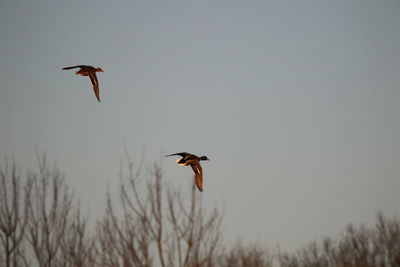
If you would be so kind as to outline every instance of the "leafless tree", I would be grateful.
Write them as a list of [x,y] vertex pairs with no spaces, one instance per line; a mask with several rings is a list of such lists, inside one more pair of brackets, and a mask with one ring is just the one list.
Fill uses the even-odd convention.
[[30,198],[32,186],[31,180],[22,181],[19,172],[13,162],[11,169],[8,169],[7,160],[4,168],[0,168],[0,238],[1,242],[0,257],[0,266],[8,266],[20,266],[27,265],[27,260],[24,252],[23,241],[26,227],[28,220],[28,205]]
[[64,183],[64,179],[56,166],[52,169],[48,167],[45,156],[41,157],[38,156],[39,168],[39,173],[30,172],[28,175],[33,183],[33,192],[31,200],[29,204],[29,218],[27,228],[27,238],[33,250],[37,264],[41,267],[59,266],[63,262],[60,250],[63,239],[67,233],[68,224],[70,217],[71,207],[73,196],[69,193],[68,186]]
[[73,215],[69,217],[65,231],[60,241],[61,253],[59,262],[58,266],[70,267],[74,267],[95,266],[95,242],[93,237],[89,236],[89,232],[87,228],[88,217],[83,217],[80,210],[80,205],[78,204],[73,210]]
[[390,219],[378,213],[376,225],[372,227],[348,225],[338,238],[325,238],[320,242],[314,242],[294,253],[277,252],[272,254],[257,245],[244,245],[240,243],[229,249],[223,249],[221,242],[221,227],[222,217],[216,208],[207,214],[201,204],[201,193],[195,190],[194,183],[192,190],[178,191],[163,181],[161,167],[155,164],[144,176],[140,167],[134,168],[133,162],[129,160],[127,176],[121,173],[119,185],[116,196],[108,191],[104,217],[97,221],[96,229],[89,231],[88,217],[82,215],[79,203],[74,204],[74,196],[70,191],[57,167],[49,168],[44,157],[38,158],[39,172],[28,172],[27,177],[22,177],[15,165],[0,167],[0,267],[38,266],[43,267],[77,267],[96,266],[105,267],[112,266],[131,267],[135,266],[222,267],[306,267],[310,266],[345,267],[400,266],[400,220],[396,218]]
[[237,243],[235,246],[221,255],[218,266],[223,267],[273,267],[273,256],[270,255],[267,250],[263,249],[258,245],[244,245],[241,243]]
[[186,201],[179,192],[174,192],[168,191],[167,195],[168,209],[167,219],[172,229],[167,248],[168,262],[168,266],[214,266],[219,256],[221,236],[220,228],[221,222],[221,217],[216,209],[207,217],[203,214],[204,210],[199,202],[199,198],[193,183],[193,187],[190,196],[190,201]]
[[314,242],[310,245],[294,254],[282,253],[279,256],[279,262],[281,267],[314,266],[343,266],[356,267],[393,266],[400,266],[400,220],[385,218],[382,214],[378,214],[376,227],[374,228],[361,225],[357,227],[350,224],[336,241],[329,238],[324,238],[321,244]]
[[400,266],[400,219],[392,218],[394,219],[385,218],[381,212],[378,215],[376,227],[376,234],[373,241],[376,244],[380,244],[380,246],[377,246],[376,252],[378,260],[377,263],[381,266]]
[[[187,199],[178,191],[174,191],[162,183],[162,176],[161,169],[158,165],[154,165],[146,183],[141,179],[140,167],[135,173],[132,162],[129,163],[127,180],[121,178],[119,206],[115,205],[108,196],[106,215],[97,227],[98,249],[101,260],[100,266],[214,266],[220,246],[220,226],[222,218],[215,209],[208,217],[203,213],[198,194],[193,188]],[[119,217],[118,215],[117,206],[121,209]]]

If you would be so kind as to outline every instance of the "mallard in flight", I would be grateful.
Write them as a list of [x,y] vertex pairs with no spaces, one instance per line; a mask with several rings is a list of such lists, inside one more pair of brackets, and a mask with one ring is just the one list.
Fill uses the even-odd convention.
[[210,159],[205,156],[203,156],[199,157],[195,155],[185,152],[179,152],[181,153],[176,153],[168,155],[166,155],[166,157],[173,156],[177,155],[182,157],[181,159],[177,159],[176,161],[178,165],[181,165],[186,166],[190,165],[193,170],[195,174],[195,179],[198,190],[202,192],[203,190],[203,175],[202,168],[200,164],[201,159],[202,160],[208,160]]
[[63,70],[67,70],[76,68],[80,68],[81,69],[75,72],[78,75],[85,76],[89,76],[93,87],[94,92],[99,103],[100,101],[99,88],[98,81],[97,77],[96,72],[103,72],[103,69],[101,68],[96,68],[92,66],[84,65],[78,65],[76,66],[67,67],[63,68]]

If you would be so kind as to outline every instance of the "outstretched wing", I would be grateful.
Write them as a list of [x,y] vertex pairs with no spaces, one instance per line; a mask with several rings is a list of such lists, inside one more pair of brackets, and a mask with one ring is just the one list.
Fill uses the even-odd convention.
[[82,68],[86,66],[84,65],[75,65],[77,66],[72,66],[63,68],[62,70],[67,70],[77,68]]
[[190,165],[192,168],[195,174],[195,180],[197,187],[199,191],[203,192],[203,179],[202,168],[199,162]]
[[183,157],[184,158],[190,155],[192,155],[186,152],[178,152],[180,153],[168,154],[170,155],[165,155],[165,157],[174,156],[178,155],[179,156]]
[[92,83],[94,92],[99,103],[100,101],[99,88],[97,76],[95,72],[94,73],[90,73],[89,76]]

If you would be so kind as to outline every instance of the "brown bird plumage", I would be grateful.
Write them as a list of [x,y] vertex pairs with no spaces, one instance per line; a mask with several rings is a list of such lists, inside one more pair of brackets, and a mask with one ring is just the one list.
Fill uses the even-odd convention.
[[76,68],[80,68],[80,70],[76,71],[75,74],[83,76],[89,76],[90,79],[93,86],[93,89],[98,102],[100,102],[99,86],[97,77],[96,72],[103,72],[103,69],[101,68],[96,68],[92,66],[84,65],[79,65],[75,66],[72,66],[63,68],[63,70],[68,70]]
[[177,164],[180,165],[186,166],[190,165],[193,170],[195,174],[195,180],[198,190],[202,192],[203,190],[203,175],[202,168],[200,164],[201,159],[202,160],[208,160],[210,159],[205,156],[203,156],[199,157],[195,155],[185,152],[179,152],[181,153],[176,153],[168,155],[165,156],[167,157],[176,155],[182,157],[181,159],[177,160]]

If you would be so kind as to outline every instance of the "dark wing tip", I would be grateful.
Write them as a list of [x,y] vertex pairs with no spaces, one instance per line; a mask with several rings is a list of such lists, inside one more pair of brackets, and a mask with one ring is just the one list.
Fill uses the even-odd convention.
[[187,155],[189,153],[185,152],[178,152],[180,153],[175,153],[167,155],[165,155],[165,157],[174,156],[182,156],[183,157]]
[[79,67],[77,66],[71,66],[69,67],[65,67],[61,69],[63,70],[68,70]]
[[84,65],[77,65],[75,66],[71,66],[62,68],[62,70],[68,70],[76,68],[82,68],[86,66]]

